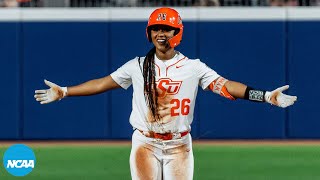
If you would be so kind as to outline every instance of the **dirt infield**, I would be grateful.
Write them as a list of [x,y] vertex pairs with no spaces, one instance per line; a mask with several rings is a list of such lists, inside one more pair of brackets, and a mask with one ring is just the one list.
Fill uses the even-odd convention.
[[[97,140],[84,140],[86,141],[80,140],[72,140],[58,141],[54,140],[42,141],[38,141],[34,140],[36,141],[0,141],[0,147],[5,147],[10,146],[14,144],[25,144],[29,146],[43,147],[44,146],[129,146],[131,145],[131,141],[123,141]],[[283,146],[292,145],[319,145],[320,147],[320,140],[194,140],[192,145],[218,145],[216,146],[223,145],[280,145],[278,146],[285,145]]]

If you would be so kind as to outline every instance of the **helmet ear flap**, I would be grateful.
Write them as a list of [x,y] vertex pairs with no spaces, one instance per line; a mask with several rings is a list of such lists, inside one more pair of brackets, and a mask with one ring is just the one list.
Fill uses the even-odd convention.
[[179,29],[178,33],[175,35],[170,39],[169,38],[169,43],[172,48],[173,48],[179,45],[182,40],[183,31],[182,27],[181,29]]

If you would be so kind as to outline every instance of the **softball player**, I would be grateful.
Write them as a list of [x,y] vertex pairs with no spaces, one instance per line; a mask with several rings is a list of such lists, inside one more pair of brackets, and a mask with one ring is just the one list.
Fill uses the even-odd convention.
[[132,146],[130,158],[130,167],[132,179],[193,179],[194,161],[192,147],[192,141],[190,133],[197,91],[199,85],[204,89],[211,91],[232,100],[239,98],[259,102],[266,102],[284,108],[291,105],[296,101],[297,97],[283,94],[282,91],[288,89],[289,85],[281,87],[270,92],[255,89],[238,82],[228,80],[218,74],[198,59],[190,59],[174,49],[181,42],[183,31],[183,26],[181,18],[179,14],[176,10],[169,8],[158,8],[150,16],[146,30],[148,40],[154,44],[154,47],[149,51],[145,57],[137,57],[129,61],[110,75],[99,79],[95,79],[76,86],[68,87],[61,87],[51,82],[44,80],[50,89],[35,91],[35,98],[42,104],[50,103],[68,96],[76,96],[93,95],[117,88],[122,88],[127,89],[131,84],[133,88],[132,112],[130,118],[130,122],[135,131],[132,136]]

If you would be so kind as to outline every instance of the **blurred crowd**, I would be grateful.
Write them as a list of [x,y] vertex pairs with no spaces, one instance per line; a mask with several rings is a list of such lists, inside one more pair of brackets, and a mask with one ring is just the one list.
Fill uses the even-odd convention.
[[320,0],[0,0],[0,7],[141,7],[164,6],[316,6],[320,5]]

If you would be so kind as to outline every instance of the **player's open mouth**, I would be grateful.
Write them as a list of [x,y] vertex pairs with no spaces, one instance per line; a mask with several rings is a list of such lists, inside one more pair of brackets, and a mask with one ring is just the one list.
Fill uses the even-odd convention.
[[166,40],[164,39],[158,39],[157,42],[161,45],[165,45],[166,44]]

